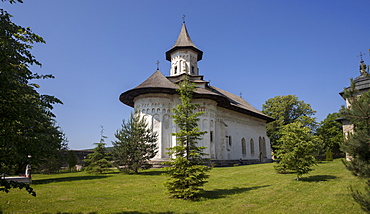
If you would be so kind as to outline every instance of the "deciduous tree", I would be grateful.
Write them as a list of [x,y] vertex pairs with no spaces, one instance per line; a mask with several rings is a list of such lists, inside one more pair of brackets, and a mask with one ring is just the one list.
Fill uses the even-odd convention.
[[[32,164],[33,168],[39,167],[58,155],[60,151],[66,148],[66,144],[63,133],[59,129],[54,120],[55,116],[52,112],[53,104],[63,103],[58,99],[49,95],[40,95],[36,90],[39,86],[31,81],[38,79],[54,78],[52,75],[41,75],[33,73],[30,69],[31,65],[41,66],[41,63],[37,61],[30,51],[35,43],[45,43],[43,38],[32,32],[30,28],[25,28],[16,24],[11,21],[11,15],[6,11],[0,8],[0,117],[0,173],[15,174],[24,173],[25,168],[28,163]],[[19,0],[9,0],[10,3],[23,2]],[[10,187],[15,187],[18,185],[10,185]],[[29,160],[28,156],[33,156]]]
[[114,163],[118,169],[122,171],[138,173],[138,169],[147,169],[151,167],[149,160],[155,156],[157,152],[157,134],[153,133],[152,129],[148,127],[144,117],[140,117],[140,114],[131,114],[129,121],[126,123],[124,119],[120,130],[115,133],[117,140],[112,142],[114,147],[113,153]]
[[317,146],[320,142],[318,137],[313,135],[310,129],[299,122],[294,122],[281,127],[281,136],[278,140],[278,145],[275,154],[278,160],[277,164],[276,169],[279,173],[293,172],[297,174],[297,181],[300,176],[307,173],[312,170],[312,166],[316,164],[316,160],[314,156]]
[[172,196],[178,198],[189,199],[193,198],[203,189],[203,185],[207,182],[206,179],[210,176],[206,173],[211,169],[204,165],[206,160],[205,156],[208,155],[203,152],[205,147],[197,145],[197,142],[202,139],[202,136],[207,132],[201,132],[198,126],[199,117],[205,112],[197,111],[199,105],[192,103],[192,95],[195,89],[195,85],[190,82],[187,75],[184,80],[180,82],[178,91],[180,95],[181,104],[177,105],[173,110],[174,113],[173,118],[179,129],[179,132],[173,134],[176,138],[176,146],[169,148],[168,154],[172,155],[169,162],[165,162],[169,166],[166,168],[170,178],[165,184],[165,185]]
[[323,152],[326,154],[326,160],[329,161],[333,160],[332,154],[334,153],[334,154],[338,155],[342,153],[340,150],[340,146],[343,142],[343,135],[342,126],[340,122],[336,121],[336,119],[340,118],[340,114],[338,113],[331,113],[333,114],[328,114],[326,118],[319,124],[319,126],[316,131],[317,134],[320,138],[323,143],[321,147]]
[[316,127],[316,118],[312,117],[317,111],[312,110],[310,105],[300,100],[294,95],[288,95],[284,96],[277,96],[268,100],[263,104],[262,108],[262,112],[276,120],[267,124],[267,134],[271,141],[271,145],[274,152],[277,147],[279,142],[278,141],[281,135],[280,130],[282,127],[288,124],[299,121],[303,125],[309,128],[313,131]]

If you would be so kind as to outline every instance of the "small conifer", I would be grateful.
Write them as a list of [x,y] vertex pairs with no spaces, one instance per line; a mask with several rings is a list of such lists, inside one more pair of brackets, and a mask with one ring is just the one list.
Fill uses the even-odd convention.
[[203,189],[203,185],[207,182],[206,179],[210,176],[206,173],[211,169],[204,165],[206,160],[205,156],[208,155],[203,152],[205,147],[197,145],[197,142],[202,139],[202,136],[207,132],[201,132],[198,126],[199,117],[205,112],[200,111],[196,111],[200,105],[192,103],[192,95],[195,89],[195,85],[190,82],[186,74],[184,81],[180,82],[178,91],[180,95],[181,104],[177,105],[176,108],[173,108],[174,115],[172,116],[179,129],[178,133],[173,133],[176,138],[176,146],[170,148],[168,153],[171,157],[169,162],[163,163],[169,166],[166,168],[170,178],[165,184],[168,190],[173,197],[185,199],[192,199]]

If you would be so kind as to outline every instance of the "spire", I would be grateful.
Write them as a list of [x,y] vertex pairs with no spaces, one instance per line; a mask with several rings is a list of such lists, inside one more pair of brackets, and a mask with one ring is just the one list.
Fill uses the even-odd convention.
[[192,41],[187,30],[185,22],[183,22],[182,27],[180,33],[176,42],[172,48],[166,52],[166,60],[171,61],[171,53],[179,49],[190,49],[196,52],[198,55],[197,59],[198,61],[202,59],[203,52],[196,47]]

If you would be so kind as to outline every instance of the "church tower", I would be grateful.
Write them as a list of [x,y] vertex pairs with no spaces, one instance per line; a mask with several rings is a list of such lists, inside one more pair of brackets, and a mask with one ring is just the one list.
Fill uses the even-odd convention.
[[172,48],[166,52],[166,60],[170,61],[171,63],[170,76],[176,76],[181,74],[186,73],[190,75],[199,75],[199,70],[197,62],[202,59],[203,52],[196,47],[192,41],[189,35],[186,27],[185,22],[183,22],[181,31],[176,42]]

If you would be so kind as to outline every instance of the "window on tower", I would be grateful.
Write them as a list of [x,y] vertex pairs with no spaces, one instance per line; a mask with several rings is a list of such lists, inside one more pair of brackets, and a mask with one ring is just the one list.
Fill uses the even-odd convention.
[[177,66],[175,66],[174,69],[174,74],[177,74]]
[[195,72],[195,69],[193,65],[191,70],[192,74],[196,73]]

